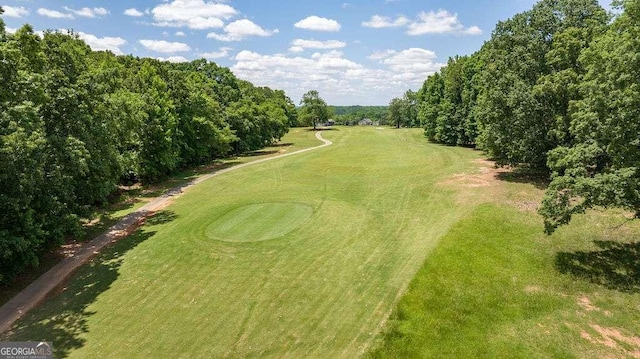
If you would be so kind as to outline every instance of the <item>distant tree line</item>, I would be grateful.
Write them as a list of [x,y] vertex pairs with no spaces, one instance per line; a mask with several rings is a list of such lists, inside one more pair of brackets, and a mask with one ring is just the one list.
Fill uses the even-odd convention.
[[551,233],[559,226],[568,223],[573,215],[596,206],[625,208],[640,217],[640,40],[640,0],[626,0],[613,2],[619,11],[613,19],[595,0],[541,0],[530,10],[498,23],[490,38],[479,51],[469,56],[456,56],[439,72],[427,78],[417,95],[417,120],[431,141],[449,145],[474,146],[486,151],[498,164],[531,168],[548,172],[552,178],[539,212],[544,216],[546,232]]
[[345,125],[355,125],[363,119],[367,118],[382,125],[387,124],[387,106],[366,106],[354,105],[352,106],[330,106],[333,113],[333,118],[336,124]]
[[159,181],[179,168],[204,163],[228,154],[254,150],[277,141],[297,122],[295,106],[283,91],[256,86],[238,79],[227,69],[203,60],[179,64],[129,56],[116,56],[109,52],[94,52],[73,33],[47,32],[41,37],[27,24],[12,35],[6,32],[4,22],[0,20],[0,174],[0,285],[27,267],[36,265],[41,252],[62,243],[65,237],[81,234],[80,220],[90,214],[93,208],[107,203],[119,184],[139,179],[144,182]]

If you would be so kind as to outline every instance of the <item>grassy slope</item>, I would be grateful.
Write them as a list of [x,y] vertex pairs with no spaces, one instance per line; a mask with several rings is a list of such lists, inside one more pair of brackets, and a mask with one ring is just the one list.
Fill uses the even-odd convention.
[[[453,227],[427,259],[401,300],[377,349],[368,354],[375,358],[417,357],[434,358],[446,357],[529,358],[619,358],[640,356],[640,248],[637,241],[640,230],[637,223],[618,228],[621,216],[612,212],[594,213],[578,218],[569,226],[548,237],[541,233],[541,220],[533,211],[518,211],[512,204],[540,197],[540,191],[525,185],[501,183],[507,190],[497,194]],[[564,269],[592,280],[580,279],[559,272],[556,268]]]
[[[342,129],[323,133],[334,145],[320,150],[249,167],[211,179],[191,189],[131,237],[115,246],[93,263],[79,271],[66,290],[19,322],[9,340],[53,340],[58,356],[83,357],[127,357],[156,356],[237,357],[277,356],[298,357],[352,357],[366,350],[407,285],[439,238],[455,223],[471,211],[473,206],[458,205],[453,191],[434,185],[455,173],[470,170],[477,154],[465,149],[436,146],[425,143],[420,130],[377,130],[373,128]],[[306,205],[314,211],[305,223],[279,238],[257,242],[228,242],[213,240],[220,232],[210,227],[228,212],[249,213],[242,206],[258,203]],[[230,235],[241,233],[242,227],[229,224]]]

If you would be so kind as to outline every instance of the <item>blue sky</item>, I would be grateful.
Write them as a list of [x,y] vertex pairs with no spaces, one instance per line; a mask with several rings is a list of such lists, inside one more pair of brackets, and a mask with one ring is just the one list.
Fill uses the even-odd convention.
[[[204,57],[230,69],[239,77],[260,86],[283,89],[296,104],[307,90],[315,89],[331,105],[384,105],[408,89],[417,90],[428,75],[439,69],[450,56],[474,53],[489,38],[496,23],[532,7],[535,0],[466,0],[454,1],[432,0],[216,0],[77,1],[71,0],[0,0],[0,5],[6,10],[3,18],[10,32],[27,22],[37,30],[56,29],[73,29],[95,50],[108,49],[115,53],[158,58],[170,61],[186,61]],[[608,6],[609,0],[599,0],[603,6]]]

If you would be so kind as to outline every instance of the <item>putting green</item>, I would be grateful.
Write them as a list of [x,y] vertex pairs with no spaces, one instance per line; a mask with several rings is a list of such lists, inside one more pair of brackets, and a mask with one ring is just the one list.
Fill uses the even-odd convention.
[[273,239],[284,236],[297,228],[310,218],[313,213],[312,207],[307,205],[295,203],[259,203],[239,207],[232,210],[217,218],[207,227],[206,232],[207,237],[211,239],[232,242],[255,242]]

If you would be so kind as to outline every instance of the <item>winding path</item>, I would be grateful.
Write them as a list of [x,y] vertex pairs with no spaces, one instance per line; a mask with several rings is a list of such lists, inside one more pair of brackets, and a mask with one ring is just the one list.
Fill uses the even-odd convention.
[[296,151],[245,163],[201,176],[186,184],[173,189],[123,218],[111,227],[107,231],[88,242],[74,255],[63,260],[33,282],[0,308],[0,334],[10,329],[17,320],[40,303],[52,292],[71,276],[76,269],[85,264],[95,256],[105,247],[125,237],[143,223],[145,219],[169,205],[172,199],[178,196],[186,189],[211,178],[237,169],[280,158],[294,155],[318,149],[331,145],[332,142],[323,138],[319,130],[314,136],[324,144]]

